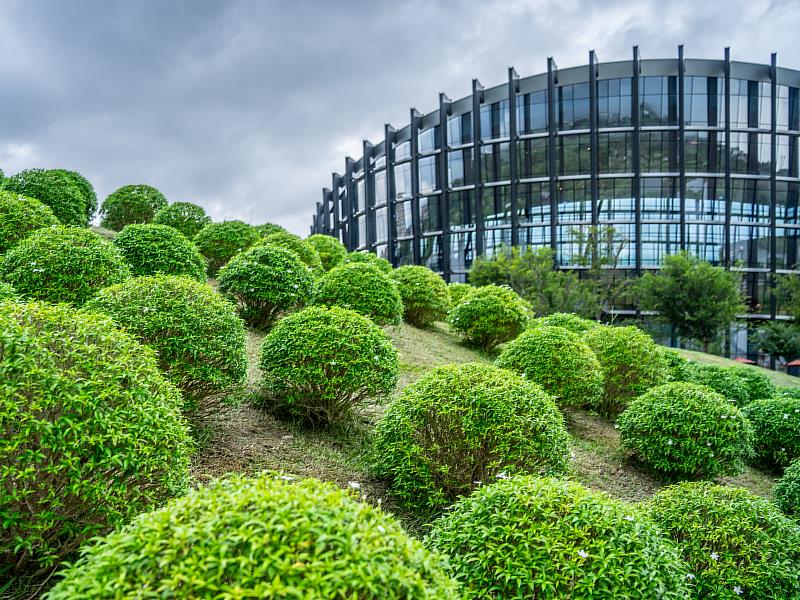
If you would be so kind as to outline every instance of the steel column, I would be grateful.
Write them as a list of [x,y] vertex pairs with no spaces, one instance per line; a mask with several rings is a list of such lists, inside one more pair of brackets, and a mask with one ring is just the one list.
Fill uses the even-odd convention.
[[641,234],[642,230],[641,207],[642,203],[641,186],[641,157],[640,153],[641,143],[640,103],[639,98],[640,79],[639,50],[638,46],[633,46],[631,94],[632,110],[632,121],[634,129],[632,142],[633,150],[633,163],[634,173],[632,189],[634,202],[635,227],[634,231],[635,243],[635,271],[637,275],[641,274],[642,258],[642,251]]
[[373,251],[376,237],[375,232],[376,227],[374,205],[374,190],[373,169],[371,160],[374,152],[374,145],[367,140],[363,140],[363,147],[364,192],[365,197],[364,199],[366,226],[366,238],[363,242],[367,251]]
[[441,267],[443,278],[449,283],[451,272],[449,211],[448,144],[448,132],[447,121],[450,111],[450,99],[445,93],[439,93],[439,135],[440,147],[438,177],[439,181],[438,185],[440,190],[440,203],[441,247],[442,256]]
[[725,95],[724,99],[725,107],[725,178],[724,182],[725,188],[725,216],[724,235],[723,239],[724,243],[724,265],[726,269],[730,270],[732,262],[731,257],[731,203],[732,188],[731,179],[731,96],[730,91],[731,81],[730,48],[726,47],[724,51],[724,59]]
[[770,319],[775,320],[777,311],[777,300],[775,292],[777,280],[777,163],[777,54],[772,52],[770,66],[770,85],[771,91],[770,96],[771,102],[770,157],[771,161],[770,176],[770,271]]
[[592,226],[596,227],[599,222],[599,212],[598,208],[599,196],[599,158],[598,154],[599,146],[598,121],[597,76],[596,52],[592,49],[589,54],[590,116],[590,149],[591,177],[590,183],[591,189],[591,220]]
[[[550,204],[550,244],[552,251],[557,252],[558,216],[558,199],[556,175],[556,134],[555,87],[557,76],[556,66],[552,57],[547,58],[547,90],[548,112],[548,161]],[[559,266],[557,257],[554,265]]]
[[685,103],[684,99],[685,83],[685,77],[684,73],[685,69],[683,45],[678,45],[678,124],[679,128],[678,145],[679,181],[680,207],[680,246],[681,250],[686,250],[686,230],[687,226],[686,221],[686,180],[685,157]]
[[509,152],[510,167],[511,221],[512,232],[511,239],[511,245],[516,247],[519,243],[518,202],[518,134],[517,113],[516,109],[519,77],[514,68],[510,67],[508,70],[508,96],[510,133]]
[[390,124],[385,124],[384,129],[385,151],[386,161],[386,182],[387,216],[388,227],[387,238],[388,254],[390,261],[395,268],[397,266],[396,247],[396,209],[394,175],[394,144],[396,131]]
[[483,87],[477,79],[473,79],[472,84],[472,125],[474,170],[475,214],[476,223],[475,236],[475,242],[476,256],[482,256],[484,252],[484,217],[482,193],[483,189],[481,162],[481,133],[480,110],[483,99]]
[[420,264],[421,260],[421,227],[419,215],[419,178],[418,165],[419,161],[418,150],[418,137],[421,115],[415,108],[410,108],[410,136],[411,160],[410,164],[411,172],[411,181],[412,197],[411,201],[412,213],[412,232],[413,236],[412,249],[412,258],[413,264]]

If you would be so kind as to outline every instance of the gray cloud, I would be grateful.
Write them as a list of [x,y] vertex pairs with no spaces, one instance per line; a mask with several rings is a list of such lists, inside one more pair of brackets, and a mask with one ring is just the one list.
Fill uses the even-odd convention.
[[346,153],[358,157],[363,138],[381,139],[383,122],[406,125],[411,105],[426,113],[435,108],[439,90],[456,99],[468,93],[472,76],[488,86],[502,83],[511,64],[524,76],[543,72],[547,56],[554,56],[561,68],[586,63],[588,50],[595,48],[601,61],[626,60],[637,43],[645,58],[675,56],[678,43],[685,43],[687,57],[718,58],[728,44],[736,61],[767,62],[771,51],[778,51],[781,66],[800,69],[800,58],[795,51],[800,15],[796,1],[731,0],[723,5],[685,0],[604,0],[520,1],[304,2],[216,0],[6,0],[0,18],[0,76],[4,92],[0,97],[0,165],[7,173],[30,167],[65,167],[83,172],[95,185],[101,198],[125,183],[148,183],[161,189],[170,200],[198,201],[217,219],[272,220],[305,234],[314,205],[333,170],[342,171]]

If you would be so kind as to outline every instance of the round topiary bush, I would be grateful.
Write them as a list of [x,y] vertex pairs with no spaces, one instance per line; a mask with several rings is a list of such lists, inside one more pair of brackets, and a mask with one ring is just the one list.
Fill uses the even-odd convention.
[[684,559],[689,565],[692,597],[724,600],[741,598],[762,599],[784,599],[800,597],[800,529],[771,503],[743,489],[716,485],[709,482],[680,483],[661,490],[645,503],[646,514],[664,533],[675,541]]
[[685,358],[675,350],[658,344],[657,349],[663,359],[667,369],[667,380],[671,382],[684,382],[687,378],[686,371],[691,368],[692,362]]
[[377,427],[374,449],[377,468],[382,475],[392,480],[392,491],[408,506],[427,509],[440,508],[472,492],[476,487],[512,473],[561,474],[566,471],[569,458],[569,439],[562,416],[549,396],[541,388],[510,372],[488,365],[474,363],[437,367],[404,389],[400,397],[392,403]]
[[457,584],[445,573],[443,559],[406,534],[394,519],[330,484],[311,479],[293,481],[292,477],[263,474],[253,478],[233,477],[212,482],[156,511],[139,516],[130,525],[87,548],[81,560],[66,572],[63,580],[49,593],[49,600],[82,598],[139,597],[147,590],[163,598],[381,598],[401,600],[460,600]]
[[38,230],[17,245],[0,260],[0,278],[15,287],[18,293],[31,298],[53,303],[67,303],[80,306],[104,287],[123,281],[131,275],[119,250],[111,243],[86,228],[58,226]]
[[126,226],[132,224],[148,223],[152,222],[155,214],[168,205],[167,199],[160,191],[150,185],[127,185],[118,189],[107,197],[100,208],[101,226],[116,231],[120,231]]
[[448,284],[448,292],[450,296],[451,306],[454,307],[460,303],[467,295],[477,288],[469,284],[457,282]]
[[233,306],[207,285],[184,277],[159,275],[140,277],[104,289],[86,305],[86,310],[102,312],[110,316],[117,325],[130,332],[156,351],[159,364],[169,379],[183,391],[188,409],[192,409],[199,399],[222,393],[244,382],[247,368],[246,337],[243,323],[238,317]]
[[396,350],[384,332],[367,318],[351,310],[335,307],[308,307],[279,321],[265,338],[261,350],[261,368],[264,375],[264,386],[269,401],[278,413],[299,417],[313,424],[328,425],[347,418],[353,408],[370,398],[385,396],[393,391],[398,376],[398,358]]
[[773,491],[774,502],[783,513],[796,519],[800,518],[800,459],[793,462],[785,471],[782,478],[778,482]]
[[724,475],[734,475],[742,471],[745,463],[753,454],[753,429],[740,410],[726,401],[724,397],[704,387],[686,383],[671,383],[654,388],[633,400],[618,419],[622,447],[633,452],[637,458],[659,475],[676,479],[711,479]]
[[492,598],[556,600],[567,598],[574,600],[661,599],[683,599],[687,597],[686,568],[673,545],[663,539],[656,527],[645,519],[636,508],[570,481],[519,476],[484,487],[454,505],[452,510],[437,521],[425,541],[427,546],[449,556],[449,567],[455,578],[463,584],[469,598]]
[[281,247],[294,253],[316,274],[320,274],[323,269],[319,254],[313,245],[293,234],[284,231],[270,234],[264,237],[258,245],[271,245]]
[[286,229],[279,225],[274,223],[267,222],[263,224],[254,226],[259,233],[260,237],[265,237],[271,234],[281,232],[286,232]]
[[345,264],[356,263],[367,263],[375,266],[385,273],[390,273],[393,269],[392,264],[387,260],[378,256],[373,253],[365,251],[354,251],[347,255],[344,261]]
[[337,239],[329,235],[317,234],[313,234],[306,239],[306,242],[312,246],[317,252],[320,258],[323,270],[327,271],[343,263],[347,255],[346,247]]
[[0,191],[0,255],[4,254],[22,240],[38,229],[55,225],[60,223],[49,207],[38,201],[12,192]]
[[540,325],[527,330],[506,345],[497,361],[498,366],[520,373],[529,380],[542,386],[546,392],[552,395],[559,406],[596,406],[603,394],[603,376],[601,367],[593,351],[573,332],[563,328]]
[[76,179],[63,170],[53,170],[29,169],[3,180],[3,188],[8,191],[38,200],[49,207],[55,216],[62,224],[86,227],[90,219],[90,214],[94,211],[90,205],[91,200],[84,197],[84,190],[76,183]]
[[12,285],[0,281],[0,300],[18,300],[19,297],[16,291]]
[[599,326],[586,332],[584,339],[594,352],[600,362],[604,377],[604,394],[596,408],[598,412],[606,416],[614,416],[624,409],[630,400],[652,388],[667,382],[669,371],[664,357],[651,337],[637,327],[631,326],[622,327],[606,326]]
[[211,219],[201,206],[188,202],[176,202],[157,211],[153,218],[153,223],[163,225],[169,226],[179,231],[190,240],[196,236],[202,228],[211,223]]
[[772,468],[777,467],[782,468],[788,466],[790,462],[800,457],[800,399],[786,398],[774,398],[758,400],[749,404],[743,408],[743,413],[752,424],[755,432],[755,454],[758,461],[764,465]]
[[792,398],[800,400],[800,387],[784,386],[777,386],[776,389],[775,397],[788,398]]
[[531,327],[545,326],[552,327],[560,327],[568,330],[576,334],[581,335],[590,330],[600,326],[598,322],[583,318],[573,313],[555,313],[532,320]]
[[750,401],[747,382],[738,374],[739,368],[723,367],[717,365],[703,364],[691,362],[683,368],[684,381],[705,386],[721,394],[731,403],[739,407],[743,407]]
[[195,237],[194,242],[208,262],[208,273],[211,277],[235,255],[249,248],[259,240],[259,234],[252,226],[240,221],[227,221],[219,223],[211,223],[203,227]]
[[218,272],[219,288],[223,295],[235,303],[243,320],[254,327],[268,329],[282,312],[305,304],[311,300],[313,293],[313,276],[304,263],[291,251],[275,246],[268,245],[255,247],[237,255],[224,267]]
[[315,303],[323,305],[333,305],[351,309],[370,318],[379,325],[399,323],[402,319],[403,309],[402,299],[395,283],[374,265],[362,264],[345,264],[334,268],[318,280],[314,298]]
[[425,266],[401,266],[389,274],[396,284],[402,300],[404,309],[404,320],[408,323],[417,327],[426,327],[437,321],[443,320],[451,307],[447,285],[441,277]]
[[0,301],[0,465],[0,516],[0,562],[4,577],[45,575],[52,565],[69,556],[82,542],[128,521],[132,516],[184,491],[187,484],[191,443],[187,426],[180,414],[181,395],[159,372],[152,352],[115,328],[108,319],[79,313],[65,305],[53,306],[35,302],[20,304]]
[[747,390],[748,401],[753,401],[768,398],[772,398],[777,394],[777,389],[768,375],[766,370],[760,367],[744,365],[740,367],[732,367],[731,369],[743,382]]
[[95,190],[90,182],[78,172],[60,169],[54,169],[53,172],[65,177],[78,189],[84,201],[86,208],[87,223],[91,221],[94,217],[98,207],[98,202]]
[[462,336],[467,343],[478,347],[488,353],[502,343],[512,340],[525,329],[529,321],[529,308],[526,302],[520,298],[518,294],[509,288],[495,285],[488,285],[476,289],[450,311],[447,320],[453,330]]
[[125,226],[112,242],[121,252],[131,271],[134,276],[162,274],[168,275],[185,276],[204,282],[206,278],[206,261],[193,243],[177,230],[166,225],[148,224],[135,224]]

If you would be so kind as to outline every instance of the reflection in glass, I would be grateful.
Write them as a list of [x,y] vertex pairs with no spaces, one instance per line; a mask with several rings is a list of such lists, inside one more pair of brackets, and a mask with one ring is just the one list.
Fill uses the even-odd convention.
[[471,268],[474,257],[475,247],[475,232],[454,232],[450,234],[450,255],[451,269],[456,272],[463,272]]
[[412,194],[411,175],[411,163],[403,163],[394,167],[394,174],[395,196],[398,200],[408,198],[410,198]]
[[708,178],[697,177],[687,178],[686,187],[686,220],[712,220],[725,221],[725,195],[724,178]]
[[678,131],[642,131],[640,137],[640,150],[641,172],[646,173],[656,173],[675,172],[679,171],[678,160]]
[[396,145],[394,151],[394,158],[396,162],[398,162],[411,157],[411,148],[410,141],[406,141]]
[[413,231],[411,208],[411,201],[406,201],[404,202],[397,202],[395,210],[396,238],[412,235]]
[[440,195],[436,195],[419,197],[419,210],[420,226],[423,234],[437,231],[441,231],[440,199]]
[[511,191],[508,185],[483,188],[482,197],[482,204],[484,219],[484,225],[487,227],[510,225],[512,209],[511,204]]
[[471,112],[464,113],[466,114],[449,117],[447,121],[448,125],[448,145],[455,146],[472,142],[472,125]]
[[588,129],[590,125],[589,87],[589,83],[579,83],[579,84],[560,86],[557,90],[558,96],[557,100],[558,114],[558,130],[562,131],[574,129]]
[[632,134],[627,132],[621,132],[617,133],[602,133],[598,134],[598,153],[599,173],[607,174],[616,173],[628,173],[633,171],[632,158]]
[[548,120],[547,91],[543,90],[518,96],[517,101],[517,130],[523,135],[548,131]]
[[520,184],[518,190],[518,203],[519,223],[522,224],[540,222],[549,222],[550,216],[550,201],[549,182]]
[[567,180],[558,182],[558,222],[571,221],[581,221],[583,222],[591,220],[591,193],[590,180],[586,179],[580,180]]
[[591,151],[590,137],[587,133],[577,135],[558,136],[556,149],[557,157],[557,173],[561,176],[576,175],[590,172],[591,168],[591,159],[590,155]]
[[473,147],[456,150],[448,151],[448,186],[455,187],[474,184],[474,172]]
[[731,226],[731,253],[733,262],[740,262],[742,267],[751,268],[769,268],[769,251],[770,239],[768,227],[745,226]]
[[631,82],[630,78],[603,80],[597,81],[598,128],[631,126],[632,122],[632,116]]
[[375,210],[375,227],[376,243],[379,244],[388,241],[388,232],[389,228],[387,207],[383,207]]
[[510,125],[509,108],[508,99],[488,105],[481,106],[480,114],[481,140],[488,140],[508,137],[510,133]]
[[385,204],[387,199],[386,178],[386,171],[379,171],[374,174],[374,203],[377,207]]
[[457,230],[467,228],[474,228],[476,225],[475,190],[464,190],[466,191],[451,192],[448,199],[449,209],[449,226],[451,230]]
[[548,150],[549,146],[547,138],[537,138],[533,139],[528,139],[517,142],[518,168],[518,176],[522,179],[540,177],[546,177],[548,173]]
[[419,188],[421,193],[427,193],[438,188],[437,166],[438,156],[421,157],[418,161],[418,166]]
[[599,184],[598,215],[601,221],[614,221],[619,220],[624,221],[628,220],[633,221],[635,217],[634,212],[634,201],[632,191],[632,179],[628,178],[615,178],[611,179],[600,179]]
[[418,151],[422,154],[436,150],[440,146],[439,137],[439,126],[435,126],[418,133]]
[[501,142],[503,143],[485,144],[481,146],[481,169],[482,179],[483,183],[501,181],[506,181],[510,179],[510,142]]
[[731,183],[731,200],[730,205],[731,217],[733,221],[769,221],[770,193],[770,184],[769,180],[733,179]]
[[673,126],[678,125],[677,76],[656,76],[654,77],[641,77],[640,82],[641,95],[640,100],[640,126]]
[[421,264],[434,271],[441,271],[442,255],[441,235],[424,237],[420,240],[421,258]]

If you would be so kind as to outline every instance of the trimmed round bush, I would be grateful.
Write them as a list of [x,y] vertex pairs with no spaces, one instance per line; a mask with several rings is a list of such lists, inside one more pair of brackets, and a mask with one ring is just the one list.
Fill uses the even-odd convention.
[[392,480],[392,491],[409,507],[435,509],[449,504],[461,497],[469,494],[478,486],[515,473],[562,474],[566,471],[569,458],[569,439],[562,416],[551,399],[541,388],[510,372],[488,365],[474,363],[437,367],[404,389],[399,398],[392,403],[377,427],[374,449],[377,467],[382,475]]
[[389,275],[396,284],[402,300],[404,309],[404,320],[408,323],[417,327],[426,327],[445,318],[451,306],[447,285],[439,275],[425,266],[401,266],[393,271]]
[[800,458],[800,399],[786,398],[775,398],[758,400],[749,404],[743,408],[744,414],[753,426],[755,434],[755,453],[757,460],[765,466],[782,468],[787,466],[794,460]]
[[783,513],[796,519],[800,518],[800,460],[795,460],[785,471],[782,478],[778,482],[773,491],[774,502]]
[[296,254],[300,260],[304,263],[316,274],[320,274],[323,269],[319,254],[313,245],[302,239],[298,236],[284,231],[270,234],[264,237],[258,245],[272,245],[286,249]]
[[403,313],[403,303],[396,284],[383,272],[373,265],[360,263],[361,264],[345,264],[334,268],[318,280],[314,298],[316,304],[337,306],[351,309],[370,318],[379,325],[400,323]]
[[138,276],[159,274],[185,276],[204,282],[206,278],[206,261],[193,243],[180,232],[169,226],[153,224],[135,224],[125,226],[112,242],[121,252],[133,275]]
[[671,383],[657,387],[634,399],[620,416],[618,422],[622,447],[631,451],[652,470],[662,476],[675,479],[711,479],[724,475],[735,475],[743,470],[745,463],[753,454],[753,429],[742,412],[720,395],[704,387],[687,383]]
[[0,564],[10,568],[12,577],[45,575],[51,566],[68,557],[82,542],[128,521],[134,515],[186,490],[191,443],[188,428],[180,414],[181,394],[161,375],[152,352],[99,316],[81,314],[65,305],[0,302],[0,459]]
[[116,231],[121,231],[127,225],[134,224],[149,223],[153,221],[155,214],[168,205],[167,199],[161,192],[152,186],[140,184],[141,185],[128,185],[121,187],[107,197],[100,208],[101,226]]
[[739,374],[740,369],[728,367],[690,362],[683,370],[685,381],[705,386],[721,394],[731,403],[741,408],[745,406],[750,400],[747,383]]
[[274,223],[267,222],[263,224],[254,226],[259,233],[262,238],[274,233],[284,232],[288,231],[283,227]]
[[398,373],[398,360],[397,351],[382,330],[367,318],[351,310],[335,307],[308,307],[279,321],[265,338],[261,350],[261,367],[264,377],[264,387],[273,408],[279,413],[301,418],[313,424],[326,426],[348,418],[353,408],[372,398],[387,396],[394,390]]
[[674,546],[662,537],[656,527],[645,519],[635,507],[570,481],[520,476],[484,487],[455,504],[451,511],[438,520],[426,540],[428,547],[449,556],[449,567],[455,578],[462,583],[469,598],[491,598],[557,600],[677,599],[687,598],[686,568]]
[[671,382],[684,382],[687,377],[686,373],[693,363],[684,357],[674,349],[660,345],[658,345],[657,350],[661,355],[666,365],[667,371],[667,379]]
[[311,272],[301,260],[291,251],[275,246],[268,245],[255,247],[237,255],[224,267],[219,271],[218,277],[220,292],[236,304],[242,319],[250,325],[257,328],[268,329],[282,312],[304,305],[312,299],[314,282]]
[[792,398],[800,400],[800,386],[796,387],[788,386],[777,386],[776,389],[775,397],[788,398]]
[[202,398],[222,393],[244,382],[247,368],[246,337],[243,323],[236,314],[234,306],[206,284],[183,277],[156,275],[136,278],[104,289],[86,305],[86,310],[102,312],[110,316],[117,325],[128,331],[157,352],[159,365],[169,379],[183,391],[188,410],[194,408],[196,402]]
[[18,293],[31,298],[53,303],[68,303],[79,307],[104,287],[124,281],[130,276],[130,272],[119,250],[111,243],[86,228],[63,226],[55,226],[38,230],[17,245],[0,260],[0,279],[13,285]]
[[773,398],[777,394],[777,389],[768,375],[765,369],[755,366],[749,366],[745,365],[740,367],[731,367],[732,371],[742,380],[747,390],[748,400],[752,401],[769,398]]
[[618,327],[610,326],[599,326],[586,332],[584,339],[594,352],[601,365],[604,377],[604,394],[599,404],[595,407],[599,413],[605,416],[615,416],[625,408],[630,400],[652,388],[667,382],[669,371],[663,356],[650,336],[635,326]]
[[390,273],[393,269],[392,264],[387,260],[378,256],[372,252],[364,251],[354,251],[347,255],[344,261],[345,264],[356,263],[367,263],[375,266],[385,273]]
[[49,207],[55,216],[62,224],[86,227],[90,219],[90,215],[93,211],[88,199],[84,197],[84,190],[76,182],[76,178],[62,170],[29,169],[3,180],[3,188],[8,191],[38,200]]
[[12,285],[0,281],[0,300],[18,300],[19,297],[15,289]]
[[553,396],[558,406],[596,406],[603,394],[603,376],[601,367],[593,351],[575,333],[561,327],[539,325],[527,330],[506,345],[497,361],[498,366],[520,373],[529,380],[542,386],[544,390]]
[[553,314],[535,319],[530,323],[532,327],[544,326],[551,327],[560,327],[568,330],[576,334],[581,335],[590,330],[600,326],[596,321],[589,320],[572,313],[553,313]]
[[203,227],[195,237],[194,242],[208,262],[208,273],[211,277],[235,255],[249,248],[259,240],[259,235],[255,228],[241,221],[234,220],[217,223],[211,223]]
[[84,201],[86,208],[87,223],[93,219],[98,208],[98,201],[95,190],[92,185],[84,176],[77,172],[63,169],[54,169],[53,172],[65,177],[78,189]]
[[525,329],[529,321],[529,311],[527,303],[515,292],[508,287],[493,285],[488,285],[476,289],[450,311],[447,320],[452,329],[463,337],[468,344],[476,346],[488,353],[499,345],[515,338]]
[[59,224],[58,220],[48,206],[35,199],[23,196],[12,192],[0,190],[0,255],[4,254],[19,242],[27,237],[36,230]]
[[331,236],[322,234],[313,234],[306,239],[306,242],[312,246],[317,252],[320,258],[323,270],[327,271],[343,263],[347,255],[346,247],[337,239]]
[[800,529],[770,502],[743,489],[717,485],[707,482],[688,482],[671,486],[660,491],[645,504],[647,516],[668,536],[673,539],[689,566],[692,597],[725,600],[741,598],[780,600],[800,597]]
[[450,296],[451,306],[454,307],[462,301],[466,296],[477,288],[469,284],[457,282],[448,284],[448,292]]
[[169,226],[177,230],[190,239],[194,238],[203,227],[211,223],[211,219],[202,207],[196,204],[188,202],[176,202],[157,211],[153,218],[153,223],[163,225]]
[[163,509],[139,516],[130,525],[87,548],[79,562],[69,569],[48,596],[50,600],[85,598],[133,598],[148,595],[181,599],[198,598],[382,598],[400,600],[460,600],[457,584],[444,572],[444,559],[407,535],[394,519],[330,484],[312,479],[292,481],[292,477],[263,474],[253,478],[234,477],[216,481],[166,505]]

